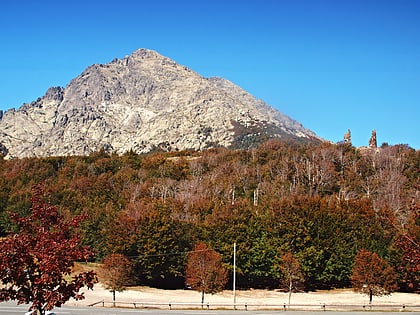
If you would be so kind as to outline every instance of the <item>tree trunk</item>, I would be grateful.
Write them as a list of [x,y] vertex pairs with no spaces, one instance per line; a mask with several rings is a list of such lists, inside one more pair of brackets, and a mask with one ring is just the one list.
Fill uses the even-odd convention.
[[373,296],[373,290],[370,290],[369,293],[369,304],[372,304]]
[[291,276],[289,279],[289,291],[288,302],[290,308],[291,299],[291,296],[293,287],[293,283],[292,278]]
[[116,298],[116,291],[114,290],[112,291],[113,295],[113,307],[115,307],[116,303],[115,304]]
[[204,307],[204,290],[202,290],[202,296],[201,300],[202,308]]

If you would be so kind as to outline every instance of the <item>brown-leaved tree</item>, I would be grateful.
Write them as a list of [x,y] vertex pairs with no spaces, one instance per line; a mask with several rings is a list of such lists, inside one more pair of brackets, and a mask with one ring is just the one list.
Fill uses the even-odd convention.
[[44,315],[45,310],[50,310],[54,307],[59,307],[71,298],[78,300],[84,298],[83,293],[79,293],[80,288],[87,286],[91,290],[96,280],[95,272],[90,271],[72,275],[72,268],[75,261],[86,261],[92,257],[93,253],[89,248],[82,246],[76,231],[83,217],[82,216],[74,217],[71,221],[66,221],[57,208],[43,201],[44,193],[40,185],[33,187],[33,196],[30,201],[32,205],[28,216],[22,216],[16,213],[10,213],[10,219],[16,227],[16,232],[8,234],[5,238],[0,240],[0,275],[2,287],[0,289],[0,301],[15,300],[19,303],[31,304],[30,310],[35,310]]
[[291,296],[294,289],[295,291],[304,279],[300,264],[298,260],[294,256],[291,252],[287,252],[281,257],[280,270],[282,274],[281,284],[288,289],[288,303],[290,306]]
[[115,304],[115,295],[116,291],[121,292],[125,290],[127,286],[133,282],[132,276],[133,270],[133,265],[131,261],[125,256],[121,254],[111,254],[105,258],[102,266],[99,273],[100,281],[104,283],[105,288],[111,292],[112,292],[114,304]]
[[412,211],[411,216],[408,221],[407,228],[401,232],[395,241],[395,245],[401,252],[401,261],[398,267],[398,271],[400,275],[402,284],[405,290],[420,293],[420,201],[412,205]]
[[188,255],[188,259],[186,269],[186,282],[192,289],[202,293],[201,303],[204,304],[204,293],[214,294],[223,290],[227,281],[227,270],[223,266],[221,257],[217,252],[212,249],[207,247],[204,243],[200,242],[195,247]]
[[363,249],[358,252],[355,258],[351,278],[353,288],[356,292],[360,292],[369,296],[369,304],[372,304],[372,300],[373,296],[380,296],[387,295],[395,291],[398,287],[396,282],[397,278],[396,274],[393,268],[389,265],[387,261],[381,258],[375,253]]

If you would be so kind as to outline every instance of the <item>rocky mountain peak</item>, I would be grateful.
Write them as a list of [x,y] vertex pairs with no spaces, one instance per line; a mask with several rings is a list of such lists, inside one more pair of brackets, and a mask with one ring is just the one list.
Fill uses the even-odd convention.
[[319,141],[316,135],[291,118],[284,115],[251,95],[231,82],[221,78],[205,78],[170,59],[151,50],[139,49],[129,56],[104,64],[95,64],[90,66],[64,88],[58,87],[49,88],[44,96],[33,102],[23,105],[20,109],[6,111],[0,119],[0,142],[11,157],[73,155],[85,155],[103,148],[120,154],[130,150],[141,153],[155,149],[172,150],[194,149],[199,150],[214,146],[237,147],[247,147],[269,138],[275,137],[293,139],[300,141]]
[[158,52],[151,50],[143,48],[141,48],[133,52],[131,56],[128,56],[129,59],[136,60],[149,59],[162,60],[166,60],[172,63],[176,64],[175,62],[170,59],[159,54]]

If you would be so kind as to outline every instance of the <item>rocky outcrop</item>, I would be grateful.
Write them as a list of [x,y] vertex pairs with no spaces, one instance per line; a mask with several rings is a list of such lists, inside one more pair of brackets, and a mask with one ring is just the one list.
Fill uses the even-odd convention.
[[16,110],[6,111],[0,121],[0,141],[8,150],[9,157],[73,155],[84,155],[103,149],[120,154],[130,150],[141,153],[158,148],[165,150],[204,149],[214,146],[237,147],[246,147],[268,138],[276,137],[301,141],[319,141],[318,137],[299,123],[269,106],[232,83],[221,78],[205,78],[189,69],[151,50],[141,49],[122,59],[115,59],[107,64],[96,64],[89,67],[81,74],[70,82],[66,88],[56,87],[50,88],[43,97]]
[[8,153],[8,151],[6,147],[1,143],[0,144],[0,156],[6,156]]
[[371,136],[371,138],[369,140],[369,147],[372,148],[376,149],[377,147],[377,141],[376,130],[373,130]]
[[343,142],[345,143],[352,144],[351,136],[351,132],[349,128],[348,130],[344,135],[344,137]]

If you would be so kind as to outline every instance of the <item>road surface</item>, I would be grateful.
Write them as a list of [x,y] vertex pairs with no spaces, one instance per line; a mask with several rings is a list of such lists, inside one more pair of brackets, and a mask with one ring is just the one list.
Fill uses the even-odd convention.
[[[334,315],[366,315],[366,312],[362,311],[350,312],[338,312],[330,311],[326,312],[320,311],[290,311],[288,312],[279,310],[271,311],[255,311],[251,310],[247,311],[243,310],[186,310],[138,309],[108,308],[96,307],[80,307],[64,306],[53,311],[58,315],[134,315],[138,314],[147,315],[260,315],[279,315],[283,313],[295,315],[321,314]],[[13,302],[2,302],[0,305],[0,315],[23,315],[28,309],[28,305],[17,305]],[[386,312],[387,315],[401,315],[401,312]],[[383,312],[368,312],[369,315],[378,315],[383,314]],[[411,315],[418,314],[420,315],[420,312],[406,312]]]

